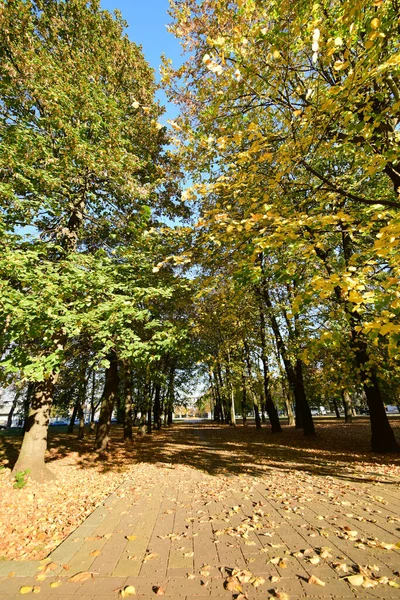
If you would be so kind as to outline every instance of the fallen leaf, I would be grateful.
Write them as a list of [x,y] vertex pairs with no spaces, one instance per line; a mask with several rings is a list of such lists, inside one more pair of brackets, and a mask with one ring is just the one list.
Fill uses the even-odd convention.
[[362,582],[362,587],[365,588],[374,588],[378,586],[379,585],[378,581],[370,579],[371,578],[365,578],[363,584]]
[[128,585],[121,589],[120,588],[119,595],[120,597],[125,598],[134,595],[136,595],[136,590],[134,586],[132,585]]
[[32,593],[33,591],[33,587],[31,586],[22,586],[19,591],[19,593],[23,595],[25,594]]
[[61,586],[62,584],[63,583],[59,580],[55,581],[54,581],[50,583],[50,587],[52,588],[56,588]]
[[157,595],[164,595],[165,593],[165,589],[160,586],[153,586],[152,588],[153,592]]
[[314,556],[309,559],[309,561],[312,565],[316,565],[320,563],[320,558],[318,556]]
[[317,576],[312,575],[308,580],[308,583],[311,584],[322,586],[325,586],[325,582],[316,577]]
[[284,558],[278,562],[278,567],[283,569],[286,568],[287,568],[286,559]]
[[288,594],[281,590],[273,590],[274,596],[280,600],[289,600],[289,598],[290,598]]
[[96,557],[100,555],[101,555],[101,551],[99,550],[95,550],[91,552],[90,555],[91,556]]
[[349,583],[354,586],[360,586],[363,584],[364,580],[364,576],[360,574],[355,574],[357,575],[353,575],[349,576],[346,578]]
[[258,577],[254,577],[250,582],[253,586],[253,587],[257,588],[265,583],[265,579],[263,577],[259,576]]
[[127,538],[126,539],[130,541],[133,541],[137,539],[137,535],[129,535],[125,537]]
[[158,554],[153,552],[148,554],[144,557],[144,561],[146,561],[151,560],[159,556],[158,555]]
[[72,582],[78,582],[80,583],[92,578],[93,578],[93,573],[85,571],[81,572],[79,572],[71,577],[70,577],[69,581]]
[[243,592],[242,586],[236,577],[230,577],[225,580],[224,584],[224,588],[228,591],[235,592],[239,592],[239,593]]

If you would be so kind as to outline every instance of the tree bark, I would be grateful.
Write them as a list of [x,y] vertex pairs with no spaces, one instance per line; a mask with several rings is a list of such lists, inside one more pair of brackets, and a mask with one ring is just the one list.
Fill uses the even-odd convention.
[[157,430],[161,430],[161,385],[158,381],[155,385],[154,410],[153,408],[154,416],[154,428]]
[[345,416],[345,422],[348,423],[352,423],[353,419],[353,408],[351,398],[349,393],[347,390],[343,390],[342,393],[342,399],[344,408]]
[[262,304],[262,298],[260,294],[258,294],[259,300],[260,328],[261,350],[261,359],[263,367],[263,380],[265,400],[265,406],[271,426],[272,433],[278,433],[282,431],[280,422],[278,412],[272,398],[270,390],[268,361],[266,343],[266,321],[264,312],[264,308]]
[[125,369],[124,378],[125,389],[124,418],[124,438],[128,443],[132,442],[133,438],[132,423],[132,371],[130,367]]
[[337,402],[335,398],[333,398],[332,402],[333,404],[337,420],[338,419],[340,419],[340,413],[339,408]]
[[96,433],[95,448],[100,452],[104,452],[107,450],[109,442],[109,434],[112,414],[118,391],[119,378],[118,371],[118,364],[115,352],[112,352],[109,356],[110,366],[106,369],[105,378],[105,383],[101,403],[101,407],[99,419],[97,426]]
[[147,411],[147,434],[151,434],[152,432],[152,411],[151,400],[149,397],[149,401]]
[[45,454],[47,447],[47,440],[49,419],[53,396],[54,386],[57,380],[57,375],[53,374],[45,381],[34,384],[24,437],[18,459],[13,469],[13,474],[23,471],[29,471],[29,476],[38,481],[44,481],[55,478],[53,474],[45,465]]
[[242,374],[242,406],[241,404],[242,412],[242,416],[243,426],[247,426],[247,398],[246,381],[246,377],[243,369]]
[[80,398],[79,395],[75,403],[69,425],[68,426],[67,433],[72,434],[74,429],[74,425],[77,415],[80,402]]
[[358,347],[356,353],[356,358],[358,366],[362,374],[363,386],[365,393],[370,414],[371,432],[371,448],[373,452],[380,453],[396,453],[400,452],[400,448],[396,441],[394,433],[389,422],[381,395],[375,368],[371,368],[368,373],[368,356],[365,342],[358,340]]
[[14,414],[20,392],[17,392],[15,395],[11,408],[8,414],[6,427],[9,428],[13,425],[12,424],[13,414]]
[[289,384],[294,394],[295,399],[296,421],[296,427],[301,423],[305,436],[316,436],[313,420],[310,409],[306,397],[305,393],[302,369],[302,361],[299,359],[296,360],[295,366],[293,366],[288,356],[287,350],[281,334],[278,322],[272,311],[273,309],[272,303],[266,285],[264,281],[261,290],[266,306],[270,309],[270,313],[269,317],[271,325],[275,338],[278,351],[282,358],[287,376]]

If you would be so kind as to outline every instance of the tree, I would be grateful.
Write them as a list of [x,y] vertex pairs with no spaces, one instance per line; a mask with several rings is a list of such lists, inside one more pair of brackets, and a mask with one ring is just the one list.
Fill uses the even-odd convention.
[[[44,464],[49,413],[60,367],[65,363],[69,342],[83,331],[97,344],[96,307],[100,306],[98,317],[106,314],[110,288],[114,293],[110,306],[122,306],[127,299],[117,291],[116,264],[116,232],[123,227],[126,241],[130,237],[140,238],[148,225],[151,211],[148,205],[159,202],[155,187],[163,184],[165,159],[162,150],[166,132],[156,121],[162,110],[154,100],[155,85],[152,71],[145,61],[140,48],[123,34],[125,24],[118,12],[114,17],[101,9],[98,1],[72,0],[28,1],[5,2],[1,15],[0,52],[3,76],[0,82],[1,181],[0,185],[2,241],[1,274],[3,292],[1,314],[3,326],[2,346],[4,350],[3,368],[26,382],[34,382],[34,391],[24,439],[16,470],[29,469],[33,477],[42,478],[49,476]],[[16,227],[34,227],[39,236],[27,240],[25,234],[16,233]],[[97,346],[104,360],[110,350],[111,335],[106,335],[105,341]],[[140,314],[141,308],[131,302],[124,312]]]
[[[172,31],[180,38],[190,57],[175,73],[166,63],[164,79],[171,95],[183,110],[175,125],[179,155],[193,173],[193,185],[186,198],[199,201],[200,225],[211,243],[226,250],[226,255],[244,255],[246,244],[250,244],[249,269],[260,253],[277,256],[284,251],[290,262],[277,270],[274,279],[296,275],[299,298],[304,296],[307,302],[293,301],[292,312],[302,318],[310,313],[310,298],[314,297],[314,308],[320,312],[322,301],[339,301],[356,370],[366,393],[371,416],[372,448],[382,453],[399,450],[385,413],[379,385],[380,365],[375,361],[374,340],[382,337],[392,357],[398,356],[398,302],[395,297],[399,273],[398,215],[399,201],[399,161],[397,135],[399,116],[399,63],[395,40],[398,36],[397,2],[377,3],[365,0],[355,6],[350,2],[307,4],[242,2],[179,0],[172,5]],[[293,380],[301,383],[300,365],[304,348],[298,350]],[[320,272],[336,256],[340,257],[331,272]]]

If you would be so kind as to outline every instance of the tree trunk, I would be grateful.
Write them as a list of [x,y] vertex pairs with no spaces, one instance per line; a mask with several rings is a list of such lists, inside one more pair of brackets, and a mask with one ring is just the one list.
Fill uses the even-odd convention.
[[147,411],[147,434],[151,434],[152,432],[152,410],[151,401],[149,397],[149,401]]
[[154,414],[154,427],[157,431],[161,429],[161,385],[158,381],[155,385],[155,389],[154,408],[153,410]]
[[294,394],[295,399],[296,421],[296,427],[300,425],[300,421],[306,436],[315,436],[316,434],[310,409],[306,398],[302,370],[302,361],[298,358],[294,367],[288,356],[287,350],[281,334],[278,322],[273,312],[273,306],[266,285],[264,281],[260,291],[263,295],[264,300],[267,307],[270,311],[269,317],[271,325],[275,338],[278,351],[282,358],[285,368],[289,384]]
[[110,365],[106,370],[105,377],[105,383],[102,397],[100,414],[96,432],[95,448],[100,452],[104,452],[107,450],[109,442],[109,433],[112,415],[118,391],[119,378],[118,371],[118,364],[115,352],[112,352],[109,357]]
[[[335,398],[333,398],[332,401],[334,408],[334,409],[336,416],[337,419],[340,419],[340,413],[339,408],[337,402]],[[346,411],[346,406],[345,409]],[[347,418],[346,421],[347,423]]]
[[236,427],[235,404],[235,400],[233,380],[230,369],[230,353],[228,348],[228,359],[226,363],[226,374],[227,384],[229,389],[230,395],[230,404],[229,411],[227,411],[227,415],[229,415],[229,425]]
[[291,402],[290,395],[284,392],[284,401],[286,410],[288,417],[288,425],[291,426],[295,426],[295,417],[292,406]]
[[347,390],[343,390],[342,393],[342,399],[344,408],[345,416],[345,422],[348,423],[352,423],[353,419],[353,410],[351,398],[349,393]]
[[138,436],[144,436],[146,433],[146,414],[144,410],[141,410],[141,414],[139,422],[138,432]]
[[[363,323],[361,315],[355,310],[350,310],[348,302],[345,302],[345,308],[350,320],[353,349],[354,349],[356,362],[358,368],[365,393],[370,414],[371,432],[371,448],[373,452],[384,453],[399,452],[400,448],[397,443],[392,429],[389,422],[381,395],[376,371],[375,367],[369,366],[369,357],[367,344],[360,331]],[[351,239],[349,233],[342,224],[342,236],[343,250],[346,266],[348,266],[353,251]],[[341,295],[338,292],[337,297],[340,302]]]
[[167,418],[167,424],[168,426],[172,426],[173,424],[173,412],[172,407],[169,403],[168,407]]
[[69,425],[68,426],[67,433],[72,434],[74,429],[74,425],[77,415],[80,402],[80,400],[79,395],[75,403],[70,421]]
[[314,436],[316,435],[312,416],[310,408],[305,395],[305,391],[303,377],[303,364],[301,360],[297,358],[296,363],[296,402],[299,406],[305,436]]
[[12,424],[13,415],[16,407],[18,398],[19,397],[19,393],[18,391],[15,395],[11,408],[8,414],[6,427],[9,428],[11,428]]
[[265,402],[264,402],[261,407],[261,418],[262,424],[266,424],[267,422],[265,414],[266,411],[265,406]]
[[242,371],[242,407],[241,405],[242,411],[242,416],[243,426],[247,426],[247,404],[246,400],[247,400],[246,379],[244,371]]
[[53,479],[54,475],[45,465],[45,454],[47,447],[47,441],[48,427],[54,389],[54,386],[57,380],[57,375],[53,374],[46,381],[35,383],[32,395],[28,417],[26,423],[26,428],[19,456],[13,470],[13,474],[23,471],[29,471],[29,476],[38,481],[42,481]]
[[259,303],[260,325],[261,355],[261,359],[263,367],[263,381],[265,400],[265,406],[271,426],[272,433],[278,433],[282,431],[281,425],[280,424],[278,412],[271,396],[269,380],[269,372],[267,352],[266,341],[266,323],[263,304],[262,306],[262,297],[260,293],[258,295]]
[[126,368],[124,375],[125,377],[125,393],[124,416],[124,440],[128,442],[132,442],[133,437],[132,426],[132,372],[130,368]]
[[368,381],[364,381],[364,389],[366,394],[368,407],[370,412],[371,434],[371,448],[373,452],[382,453],[396,453],[400,452],[400,448],[396,441],[393,430],[390,425],[381,396],[376,374],[373,370]]
[[78,439],[80,440],[84,439],[85,430],[84,409],[84,404],[81,402],[78,407],[78,416],[79,420],[78,435]]

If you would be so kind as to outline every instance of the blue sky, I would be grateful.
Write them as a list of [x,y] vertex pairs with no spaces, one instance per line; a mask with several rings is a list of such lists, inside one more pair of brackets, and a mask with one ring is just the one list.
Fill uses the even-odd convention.
[[[101,7],[112,12],[116,9],[120,10],[123,17],[128,23],[127,33],[131,40],[142,46],[145,57],[156,72],[157,81],[159,81],[159,66],[161,62],[160,57],[164,52],[168,58],[172,59],[174,66],[179,66],[182,62],[180,45],[177,39],[167,32],[166,25],[171,21],[167,12],[169,5],[168,0],[101,0]],[[163,92],[159,91],[157,96],[162,104],[169,110],[162,120],[176,117],[177,111],[174,106],[169,105]]]

